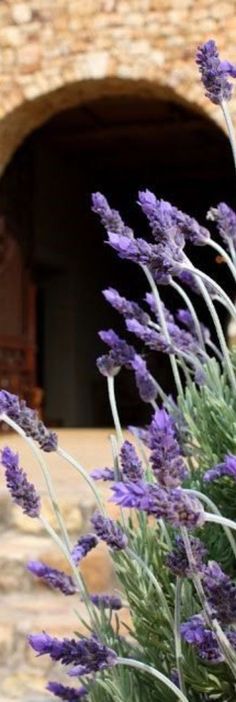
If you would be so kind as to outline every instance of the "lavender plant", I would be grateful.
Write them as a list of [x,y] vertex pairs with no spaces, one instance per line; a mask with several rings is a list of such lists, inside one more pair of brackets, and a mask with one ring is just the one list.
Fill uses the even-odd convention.
[[[92,470],[90,476],[77,461],[60,447],[54,433],[49,432],[23,401],[5,391],[0,392],[0,417],[28,442],[43,472],[59,528],[59,535],[41,514],[40,497],[19,465],[19,458],[7,447],[1,452],[1,462],[5,472],[7,485],[14,501],[31,518],[38,518],[66,557],[71,569],[70,576],[37,560],[29,562],[28,569],[35,577],[45,580],[51,587],[86,603],[88,636],[79,633],[61,640],[41,631],[29,636],[29,644],[39,656],[46,655],[64,667],[65,683],[50,680],[46,689],[59,699],[76,702],[85,697],[91,702],[173,702],[177,700],[184,702],[234,702],[236,698],[236,490],[236,352],[228,350],[217,309],[220,304],[236,319],[235,306],[221,287],[203,271],[193,266],[184,249],[187,241],[197,246],[210,246],[223,257],[236,281],[236,213],[224,202],[209,209],[208,218],[214,221],[223,245],[213,239],[208,229],[170,203],[157,199],[153,192],[139,192],[138,202],[151,227],[153,243],[137,237],[100,193],[93,194],[92,207],[107,231],[107,242],[120,257],[140,266],[147,281],[148,289],[143,306],[127,299],[112,287],[104,291],[105,298],[123,317],[126,328],[142,345],[142,353],[111,329],[99,333],[109,350],[97,360],[98,369],[107,378],[108,394],[115,430],[112,440],[112,466]],[[91,532],[71,544],[62,518],[44,456],[47,451],[55,451],[80,472],[88,483],[97,501],[97,510],[91,519]],[[234,159],[236,164],[235,136],[227,104],[232,94],[231,78],[236,78],[236,67],[227,61],[221,61],[214,41],[208,41],[197,50],[197,60],[207,97],[221,107],[226,121]],[[130,427],[133,437],[132,442],[124,437],[116,402],[115,379],[123,367],[133,373],[141,400],[150,404],[150,424],[145,427]],[[80,570],[80,562],[101,541],[107,543],[120,584],[119,593],[89,594]],[[167,354],[176,387],[175,398],[166,395],[158,378],[154,378],[148,369],[145,347]],[[97,489],[97,481],[110,481],[111,501],[120,507],[120,519],[112,521]],[[203,297],[215,328],[217,343],[212,339],[209,330],[199,321],[194,305],[195,294]],[[180,308],[174,312],[167,309],[161,299],[162,285],[170,285],[180,297]],[[124,607],[129,608],[130,622],[126,636],[120,636],[120,619],[116,613]],[[76,687],[69,682],[77,678]]]

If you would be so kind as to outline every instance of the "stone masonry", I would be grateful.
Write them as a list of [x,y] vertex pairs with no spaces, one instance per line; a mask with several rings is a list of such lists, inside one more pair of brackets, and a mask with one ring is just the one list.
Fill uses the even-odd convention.
[[[219,110],[208,103],[201,88],[194,62],[194,55],[198,43],[214,37],[224,57],[236,61],[235,47],[236,27],[235,1],[229,0],[172,0],[0,0],[0,162],[2,170],[24,137],[58,111],[78,104],[101,95],[136,93],[176,99],[209,113],[214,120],[220,120]],[[236,97],[232,104],[232,111],[236,112]]]

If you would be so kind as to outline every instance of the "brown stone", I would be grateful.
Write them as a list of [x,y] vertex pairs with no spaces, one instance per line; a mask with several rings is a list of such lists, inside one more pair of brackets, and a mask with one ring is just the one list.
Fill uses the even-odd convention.
[[18,52],[18,61],[23,71],[28,73],[33,72],[39,68],[40,62],[41,53],[40,44],[35,42],[34,44],[33,42],[21,48]]

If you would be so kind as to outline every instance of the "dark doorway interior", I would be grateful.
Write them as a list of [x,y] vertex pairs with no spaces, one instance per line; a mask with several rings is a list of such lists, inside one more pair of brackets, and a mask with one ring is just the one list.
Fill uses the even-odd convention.
[[[65,426],[105,426],[112,423],[106,397],[106,383],[96,370],[96,356],[105,351],[96,330],[113,326],[123,333],[122,322],[104,301],[100,291],[111,284],[128,297],[141,301],[146,288],[142,273],[132,264],[118,260],[113,252],[103,243],[104,233],[90,207],[91,192],[101,190],[139,235],[149,232],[136,204],[138,190],[147,188],[205,222],[205,214],[209,206],[223,200],[234,205],[233,170],[228,142],[219,129],[209,120],[173,102],[127,96],[100,99],[60,113],[29,137],[17,152],[5,173],[0,186],[0,206],[9,219],[22,248],[26,264],[30,269],[38,291],[37,313],[38,321],[38,384],[45,389],[44,414],[47,422]],[[117,385],[123,424],[147,421],[150,409],[141,405],[130,373],[120,373]],[[172,382],[166,360],[160,357],[155,361],[151,359],[152,367],[167,390],[172,391]],[[194,256],[206,269],[213,270],[212,255],[205,248],[194,251]],[[179,303],[170,296],[170,290],[163,290],[164,299],[170,307]],[[224,266],[214,266],[214,274],[220,278],[225,275]],[[230,292],[230,281],[225,280]]]

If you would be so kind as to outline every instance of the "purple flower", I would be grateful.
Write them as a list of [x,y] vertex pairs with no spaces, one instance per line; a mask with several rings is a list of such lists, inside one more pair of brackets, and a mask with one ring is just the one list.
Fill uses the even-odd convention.
[[136,302],[130,301],[120,295],[116,289],[110,288],[102,292],[106,300],[121,314],[126,318],[134,317],[143,324],[148,324],[150,318],[148,314],[144,311],[142,309]]
[[105,517],[97,511],[91,518],[91,522],[94,528],[97,535],[100,539],[104,541],[114,550],[120,550],[124,549],[127,545],[128,541],[127,537],[122,531],[118,524],[111,519]]
[[81,699],[88,694],[88,692],[85,687],[75,688],[65,686],[57,682],[51,681],[47,685],[46,689],[51,692],[62,700],[66,702],[77,702]]
[[103,355],[98,358],[96,362],[97,367],[101,374],[105,376],[106,377],[112,377],[118,374],[118,373],[120,369],[120,365],[117,365],[117,359],[115,354],[111,351],[109,354]]
[[236,456],[232,455],[227,455],[229,456],[225,456],[224,462],[215,466],[214,468],[210,469],[204,474],[203,479],[207,482],[211,482],[222,477],[227,476],[232,478],[236,481]]
[[210,40],[198,47],[196,59],[201,74],[201,78],[206,91],[206,96],[215,104],[220,104],[224,101],[230,101],[232,94],[232,84],[227,79],[229,75],[236,77],[235,67],[228,62],[221,62],[215,42]]
[[52,587],[59,590],[66,595],[73,595],[77,589],[71,576],[67,575],[63,572],[48,566],[44,563],[39,561],[32,561],[34,560],[28,562],[27,569],[34,575],[42,579],[46,582]]
[[121,597],[110,595],[101,595],[93,594],[95,595],[90,595],[90,598],[94,605],[98,607],[99,608],[116,610],[120,610],[122,607],[122,602],[120,598]]
[[75,675],[86,675],[116,664],[117,657],[114,651],[108,648],[93,634],[90,638],[70,639],[66,639],[60,640],[45,633],[29,635],[29,642],[32,648],[40,655],[48,654],[52,660],[59,661],[66,665],[72,664],[78,666],[69,673]]
[[[175,542],[173,550],[169,552],[166,558],[166,563],[168,567],[174,575],[184,577],[191,577],[193,570],[190,566],[188,560],[184,544],[182,537],[178,535],[175,538]],[[201,572],[203,565],[203,559],[206,557],[207,551],[203,543],[198,538],[194,537],[190,537],[191,548],[198,572]]]
[[186,642],[194,645],[198,645],[203,643],[205,638],[205,627],[204,620],[202,615],[193,615],[189,620],[181,625],[181,633],[183,637]]
[[154,194],[148,190],[144,191],[140,191],[138,202],[149,221],[154,237],[158,242],[162,241],[175,242],[178,246],[183,248],[185,241],[177,222],[176,217],[177,209],[168,202],[163,200],[158,200]]
[[127,439],[123,444],[120,451],[120,458],[124,480],[127,480],[132,482],[136,482],[142,479],[143,473],[142,463],[139,459],[134,447]]
[[97,546],[98,542],[96,535],[92,534],[89,534],[82,536],[72,549],[71,554],[73,560],[75,564],[79,563],[91,550]]
[[236,584],[231,580],[229,576],[224,573],[218,563],[214,561],[210,561],[203,571],[203,582],[204,590],[211,608],[215,615],[222,623],[227,624],[235,623],[236,619]]
[[90,472],[90,476],[95,480],[112,481],[115,479],[115,473],[113,469],[108,468],[104,467],[106,468],[101,469],[103,468],[94,469],[94,470]]
[[[159,320],[159,313],[153,293],[146,293],[144,298],[151,310]],[[162,310],[166,320],[166,322],[174,322],[174,317],[168,308],[164,305],[163,300],[162,303]]]
[[208,218],[216,222],[217,228],[219,233],[223,240],[228,246],[230,242],[233,242],[234,246],[236,245],[236,215],[235,211],[222,201],[216,208],[211,208],[208,213]]
[[148,371],[146,363],[141,357],[140,355],[136,354],[132,363],[132,367],[135,373],[135,379],[136,383],[141,399],[145,402],[150,402],[155,401],[158,393],[157,388],[155,381]]
[[92,194],[92,211],[99,215],[102,223],[107,231],[110,230],[123,235],[127,237],[132,238],[133,234],[132,230],[124,224],[120,215],[118,211],[114,209],[111,209],[104,195],[98,192]]
[[210,232],[204,227],[199,224],[196,219],[193,218],[179,210],[176,210],[176,221],[182,234],[184,237],[184,239],[195,245],[199,245],[201,246],[207,244],[210,238]]
[[224,658],[219,649],[215,634],[210,630],[206,628],[202,615],[194,615],[186,622],[181,625],[181,634],[186,642],[196,647],[198,653],[201,658],[211,663],[217,663],[222,662]]
[[125,320],[128,331],[133,333],[145,343],[149,347],[154,350],[166,353],[171,353],[172,349],[170,343],[163,334],[155,330],[141,324],[135,318]]
[[[180,279],[182,283],[186,284],[187,286],[191,288],[191,290],[197,294],[201,294],[199,287],[198,281],[199,279],[198,275],[194,275],[194,268],[192,271],[188,270],[182,270],[177,273],[178,278]],[[213,298],[216,293],[214,285],[213,285],[208,281],[204,281],[204,284],[209,294],[210,294]]]
[[162,518],[168,520],[174,527],[185,526],[190,529],[198,526],[202,526],[204,522],[204,511],[201,504],[197,499],[190,496],[180,488],[166,489],[153,484],[146,483],[139,481],[138,483],[124,482],[115,483],[112,487],[113,495],[113,502],[123,507],[134,508],[138,510],[145,511],[147,514],[155,516],[157,519]]
[[47,452],[53,451],[57,449],[57,435],[53,432],[48,431],[41,420],[39,420],[37,413],[26,405],[25,401],[20,399],[16,396],[4,390],[0,390],[0,413],[5,414],[19,425],[20,428],[24,430],[26,435],[32,438],[39,443],[40,448]]
[[134,262],[148,266],[156,282],[163,284],[168,284],[170,275],[177,275],[183,262],[183,257],[182,250],[172,242],[165,242],[157,245],[153,245],[140,238],[130,240],[125,236],[118,235],[108,231],[108,242],[110,246],[116,250],[120,258],[130,260]]
[[124,366],[129,369],[132,368],[132,362],[134,358],[135,354],[135,349],[131,346],[125,341],[119,338],[119,337],[112,329],[105,331],[100,331],[99,334],[100,338],[112,349],[112,356],[109,357],[113,359],[113,365],[120,366]]
[[24,513],[33,518],[38,517],[40,512],[40,498],[37,493],[35,487],[28,481],[26,473],[19,467],[19,455],[13,453],[10,448],[6,447],[1,451],[1,462],[5,469],[6,483],[14,502],[22,508]]
[[154,415],[149,430],[149,445],[151,449],[150,461],[156,478],[159,484],[164,487],[175,487],[181,484],[183,480],[187,477],[188,473],[186,466],[180,452],[180,448],[175,433],[175,427],[172,417],[163,409],[158,409]]

